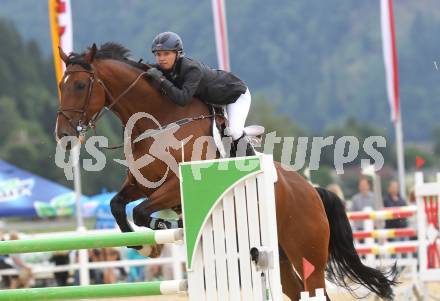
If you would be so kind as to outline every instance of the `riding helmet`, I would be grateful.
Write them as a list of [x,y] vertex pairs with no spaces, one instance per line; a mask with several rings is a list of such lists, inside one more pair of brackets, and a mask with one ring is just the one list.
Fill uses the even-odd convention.
[[159,34],[153,39],[152,46],[152,52],[154,53],[157,51],[163,50],[176,51],[179,53],[183,53],[183,44],[182,40],[179,35],[173,32],[164,32]]

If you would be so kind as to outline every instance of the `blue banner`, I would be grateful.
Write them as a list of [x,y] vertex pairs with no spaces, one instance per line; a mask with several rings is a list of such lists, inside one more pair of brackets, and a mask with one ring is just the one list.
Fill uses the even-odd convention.
[[[21,169],[0,159],[0,217],[14,217],[18,216],[35,217],[67,216],[75,214],[75,194],[71,189]],[[86,200],[84,197],[82,201]]]

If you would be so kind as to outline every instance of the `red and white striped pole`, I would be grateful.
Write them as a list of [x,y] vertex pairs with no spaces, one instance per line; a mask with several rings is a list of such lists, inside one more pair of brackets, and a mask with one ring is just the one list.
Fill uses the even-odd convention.
[[356,252],[357,250],[358,255],[365,255],[369,254],[382,255],[390,254],[409,253],[416,253],[418,249],[418,242],[416,241],[409,241],[409,242],[397,244],[390,244],[379,246],[380,245],[370,246],[360,246],[356,247]]
[[373,238],[377,239],[378,238],[384,239],[386,238],[407,237],[416,237],[418,232],[414,229],[410,228],[397,228],[395,229],[381,229],[369,231],[357,231],[353,232],[353,238],[358,239]]
[[366,220],[385,220],[399,218],[407,218],[412,216],[416,214],[417,210],[417,206],[402,206],[400,207],[390,207],[382,210],[374,211],[365,211],[347,212],[347,216],[349,220],[357,221]]
[[228,40],[227,30],[226,15],[224,0],[212,0],[212,9],[213,13],[214,25],[216,44],[218,63],[219,69],[230,71],[229,49]]
[[396,137],[397,159],[400,193],[403,198],[406,194],[405,181],[404,151],[403,146],[403,138],[401,118],[400,107],[399,88],[398,65],[397,50],[395,34],[395,26],[393,10],[393,0],[381,0],[381,21],[382,37],[383,53],[386,75],[386,83],[388,99],[391,110],[391,119],[395,127]]

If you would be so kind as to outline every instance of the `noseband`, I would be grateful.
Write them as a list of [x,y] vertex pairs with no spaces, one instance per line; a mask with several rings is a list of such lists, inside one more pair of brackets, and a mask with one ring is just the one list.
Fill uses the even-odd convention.
[[[88,89],[84,105],[82,108],[66,108],[60,107],[58,111],[57,110],[57,115],[63,115],[68,121],[71,127],[80,135],[84,135],[90,129],[96,127],[96,123],[101,116],[103,115],[104,109],[109,110],[127,94],[146,73],[146,72],[140,73],[136,78],[118,97],[114,98],[109,90],[104,83],[104,82],[97,78],[94,71],[82,70],[75,70],[71,71],[66,71],[63,76],[62,81],[69,75],[75,73],[83,72],[89,74],[89,82]],[[99,83],[103,88],[105,92],[106,96],[110,97],[111,104],[103,107],[100,111],[93,115],[91,119],[86,123],[86,115],[90,105],[91,98],[93,87],[95,81]],[[76,112],[82,115],[75,126],[73,119],[66,114],[66,112]]]

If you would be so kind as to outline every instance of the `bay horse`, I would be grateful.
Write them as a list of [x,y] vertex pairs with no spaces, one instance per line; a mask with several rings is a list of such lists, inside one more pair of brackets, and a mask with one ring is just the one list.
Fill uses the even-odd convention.
[[[169,148],[169,153],[177,162],[190,161],[195,139],[202,136],[211,136],[211,113],[207,104],[196,98],[183,107],[177,105],[164,95],[144,73],[150,66],[132,61],[128,57],[129,51],[121,45],[107,42],[98,49],[95,44],[82,53],[66,55],[60,47],[60,56],[67,66],[63,78],[59,85],[61,97],[56,123],[55,134],[58,141],[65,136],[79,136],[95,125],[104,107],[110,109],[120,120],[124,128],[132,115],[141,112],[148,113],[163,125],[188,118],[192,121],[184,124],[173,134],[178,141],[186,139],[187,143],[183,145],[184,153],[181,149]],[[305,258],[316,267],[306,282],[312,294],[316,288],[325,288],[325,272],[331,281],[353,292],[350,284],[360,284],[383,299],[391,300],[393,296],[392,286],[396,284],[395,280],[395,270],[386,273],[363,265],[354,247],[352,232],[342,201],[334,194],[324,189],[315,189],[300,174],[282,168],[280,163],[275,162],[278,180],[275,186],[277,222],[280,251],[280,266],[283,292],[292,300],[298,300],[305,285],[299,275],[303,275],[302,259]],[[156,159],[139,170],[144,178],[156,182],[162,180],[162,184],[154,188],[148,188],[139,183],[135,176],[129,171],[121,189],[111,201],[111,211],[122,232],[134,231],[127,220],[125,207],[128,203],[142,198],[146,199],[134,208],[133,215],[134,223],[139,226],[149,227],[152,220],[151,213],[170,208],[179,208],[180,202],[179,180],[175,173],[167,172],[167,163]],[[149,138],[135,143],[131,141],[133,156],[135,160],[146,156],[155,139]],[[157,129],[157,125],[149,119],[141,118],[136,123],[132,132],[132,137],[136,137],[148,130]],[[207,159],[208,150],[204,150],[202,159]]]

